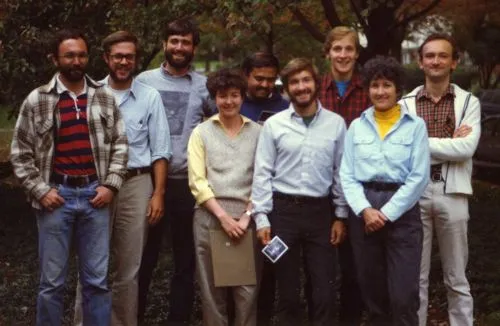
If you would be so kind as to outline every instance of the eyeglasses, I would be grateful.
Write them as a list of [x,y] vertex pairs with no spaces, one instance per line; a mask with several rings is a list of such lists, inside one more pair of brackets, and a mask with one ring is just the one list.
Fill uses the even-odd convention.
[[120,62],[124,59],[129,62],[131,62],[135,60],[136,56],[136,54],[109,54],[109,57],[115,62]]
[[89,56],[88,53],[80,52],[81,53],[69,52],[58,57],[68,60],[72,60],[71,61],[77,58],[81,61],[85,61],[88,60]]

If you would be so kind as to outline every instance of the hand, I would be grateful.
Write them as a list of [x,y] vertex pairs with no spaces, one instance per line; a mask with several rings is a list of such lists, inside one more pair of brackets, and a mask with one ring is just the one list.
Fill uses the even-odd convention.
[[250,216],[244,213],[244,214],[241,215],[237,222],[241,229],[245,230],[246,231],[250,222],[251,218]]
[[472,129],[473,128],[467,125],[461,125],[454,131],[453,138],[463,138],[467,136],[471,133]]
[[147,211],[148,222],[150,225],[154,225],[159,222],[159,221],[162,217],[164,214],[164,199],[162,195],[160,194],[153,193],[153,194],[149,202],[148,208]]
[[238,239],[243,235],[245,234],[245,230],[241,228],[237,221],[230,216],[226,215],[219,219],[221,220],[220,221],[221,225],[224,230],[228,235],[229,237],[234,239]]
[[264,246],[268,244],[271,240],[271,228],[269,227],[265,227],[258,230],[257,231],[257,237],[261,242]]
[[95,208],[99,208],[103,207],[108,204],[112,201],[114,195],[113,191],[106,187],[102,186],[98,186],[96,189],[96,196],[90,200],[91,205]]
[[386,217],[378,210],[371,208],[367,208],[362,211],[363,218],[365,222],[365,232],[368,233],[374,232],[380,229],[384,226],[386,221]]
[[58,194],[58,190],[54,188],[52,188],[41,198],[40,202],[43,207],[49,211],[52,211],[57,208],[63,205],[64,203],[64,199]]
[[346,227],[344,222],[339,220],[337,220],[332,224],[331,231],[331,238],[330,240],[331,244],[335,246],[341,244],[345,239],[347,234],[346,233]]

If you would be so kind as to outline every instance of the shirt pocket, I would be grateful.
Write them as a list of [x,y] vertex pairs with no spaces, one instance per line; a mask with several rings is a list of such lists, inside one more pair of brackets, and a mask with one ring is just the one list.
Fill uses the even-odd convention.
[[390,137],[389,141],[390,147],[386,155],[387,155],[389,159],[394,159],[404,161],[408,160],[411,154],[412,146],[412,138],[408,137],[394,136],[395,137]]
[[38,144],[37,149],[41,152],[47,152],[53,144],[54,140],[53,141],[54,124],[53,119],[49,118],[42,118],[35,120],[35,128],[37,135],[36,139]]
[[372,157],[377,153],[378,147],[375,142],[375,136],[356,136],[353,138],[354,148],[354,158],[365,159]]
[[127,121],[127,126],[126,126],[128,142],[130,144],[139,144],[146,143],[148,135],[148,128],[147,124],[143,123],[142,120],[138,122],[136,121]]
[[332,166],[334,149],[335,145],[335,140],[327,138],[322,137],[318,137],[311,142],[310,145],[314,152],[313,157],[315,163],[321,165],[319,166],[328,167]]

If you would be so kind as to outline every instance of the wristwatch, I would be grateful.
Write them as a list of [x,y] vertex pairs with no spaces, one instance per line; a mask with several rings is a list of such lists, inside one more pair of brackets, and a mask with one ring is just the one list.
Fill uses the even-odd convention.
[[252,214],[251,211],[247,210],[243,213],[249,216],[250,218]]

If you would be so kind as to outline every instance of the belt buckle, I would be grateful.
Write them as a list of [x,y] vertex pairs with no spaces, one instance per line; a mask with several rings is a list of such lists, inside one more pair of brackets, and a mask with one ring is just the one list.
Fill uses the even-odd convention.
[[431,175],[431,180],[435,182],[438,182],[443,180],[442,175],[442,173],[440,172],[433,172]]

